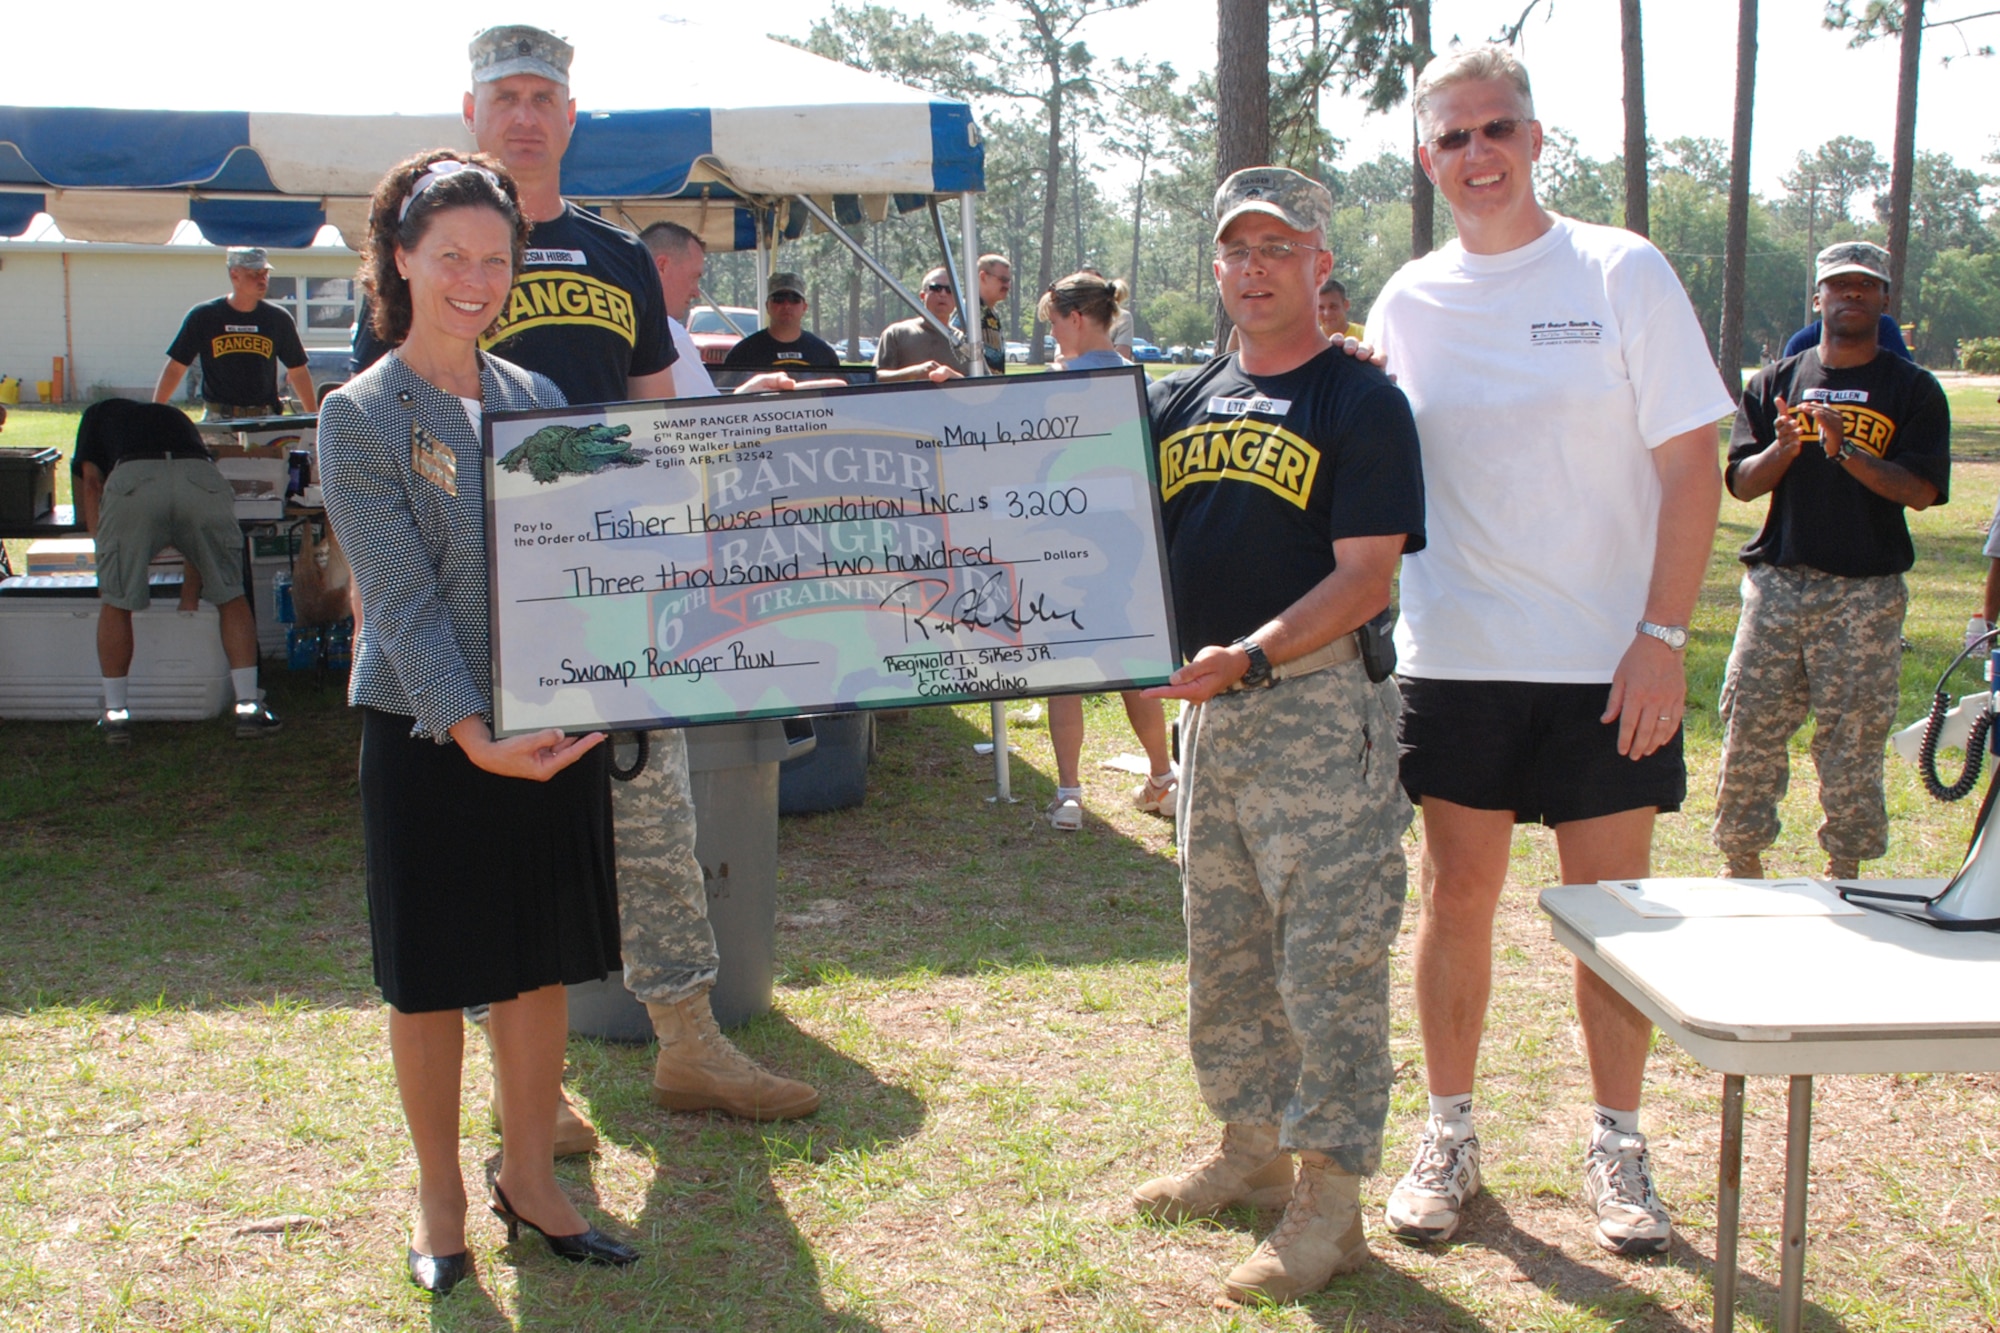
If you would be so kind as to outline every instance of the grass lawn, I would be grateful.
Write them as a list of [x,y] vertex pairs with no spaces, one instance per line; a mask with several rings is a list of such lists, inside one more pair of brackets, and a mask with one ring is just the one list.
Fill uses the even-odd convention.
[[[1186,1057],[1183,935],[1170,825],[1130,810],[1109,756],[1136,751],[1115,698],[1091,701],[1085,830],[1058,836],[1038,818],[1054,772],[1043,725],[1016,726],[1018,806],[988,805],[990,762],[973,755],[985,708],[925,709],[885,725],[865,807],[782,824],[776,1008],[737,1035],[761,1060],[822,1087],[824,1108],[811,1120],[768,1127],[657,1111],[645,1097],[650,1049],[573,1040],[569,1082],[605,1134],[603,1152],[560,1169],[580,1206],[646,1252],[630,1272],[576,1271],[480,1214],[469,1228],[478,1280],[433,1309],[401,1273],[414,1173],[369,970],[354,773],[357,728],[334,681],[266,669],[283,733],[239,746],[221,723],[143,725],[129,752],[108,752],[82,724],[1,723],[0,837],[0,1328],[11,1330],[1090,1330],[1696,1330],[1710,1326],[1719,1080],[1663,1041],[1651,1064],[1646,1124],[1678,1237],[1668,1255],[1636,1263],[1603,1256],[1590,1241],[1578,1170],[1589,1098],[1562,954],[1532,900],[1556,875],[1552,838],[1524,829],[1515,842],[1480,1089],[1489,1186],[1453,1245],[1420,1252],[1380,1236],[1380,1208],[1422,1115],[1423,1089],[1405,935],[1395,974],[1396,1083],[1383,1172],[1365,1187],[1376,1264],[1299,1307],[1218,1309],[1220,1279],[1272,1220],[1245,1214],[1176,1227],[1136,1221],[1125,1194],[1212,1141]],[[2000,1075],[1822,1078],[1816,1110],[1807,1329],[2000,1330]],[[1958,457],[1952,504],[1919,515],[1900,721],[1920,715],[1979,598],[1982,541],[2000,482],[2000,413],[1991,388],[1954,391]],[[1661,821],[1656,869],[1667,874],[1718,870],[1707,836],[1719,739],[1713,708],[1737,612],[1738,547],[1763,511],[1727,501],[1690,648],[1689,807]],[[1750,1081],[1743,1222],[1745,1329],[1774,1328],[1785,1123],[1782,1080]],[[1892,850],[1872,874],[1944,875],[1960,860],[1973,804],[1938,805],[1891,759]],[[1774,873],[1820,869],[1807,733],[1799,736]],[[497,1161],[481,1057],[464,1078],[463,1165],[473,1189]],[[9,417],[4,443],[69,442],[75,415],[27,410]]]

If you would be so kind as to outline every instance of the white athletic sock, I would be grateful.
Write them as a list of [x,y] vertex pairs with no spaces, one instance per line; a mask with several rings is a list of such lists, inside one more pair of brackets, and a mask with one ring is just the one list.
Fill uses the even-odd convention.
[[1447,1096],[1429,1095],[1429,1114],[1447,1123],[1460,1123],[1470,1126],[1473,1106],[1473,1093],[1466,1093]]
[[1612,1133],[1635,1135],[1639,1133],[1639,1112],[1636,1108],[1631,1110],[1616,1110],[1597,1103],[1594,1107],[1594,1120],[1593,1139],[1601,1138]]
[[1081,787],[1065,787],[1059,786],[1056,790],[1056,799],[1058,803],[1071,800],[1080,802],[1083,793]]
[[258,667],[253,666],[244,668],[231,668],[230,675],[236,703],[255,702],[258,696]]
[[129,677],[101,677],[106,711],[122,711],[128,709],[129,687]]

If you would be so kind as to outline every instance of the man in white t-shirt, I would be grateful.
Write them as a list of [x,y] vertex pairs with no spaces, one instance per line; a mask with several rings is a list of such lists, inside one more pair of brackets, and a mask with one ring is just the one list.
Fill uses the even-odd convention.
[[715,396],[718,392],[685,325],[698,294],[706,259],[706,246],[692,230],[670,221],[653,222],[639,236],[650,252],[659,275],[671,333],[679,355],[673,365],[676,398]]
[[[1403,689],[1402,783],[1425,817],[1415,981],[1432,1108],[1413,1165],[1388,1202],[1389,1229],[1412,1241],[1449,1238],[1480,1181],[1471,1094],[1490,987],[1492,927],[1517,821],[1554,827],[1564,883],[1647,875],[1655,815],[1677,810],[1686,790],[1681,750],[1686,629],[1709,557],[1720,498],[1717,422],[1733,410],[1683,288],[1666,260],[1641,237],[1548,214],[1536,201],[1531,174],[1543,143],[1526,71],[1504,47],[1480,47],[1439,58],[1427,67],[1414,94],[1422,165],[1452,209],[1459,239],[1396,273],[1371,309],[1368,330],[1410,398],[1421,441],[1431,545],[1404,563],[1397,645]],[[1579,963],[1574,988],[1597,1108],[1584,1166],[1599,1245],[1622,1255],[1665,1251],[1672,1228],[1652,1186],[1638,1111],[1651,1026],[1640,1012]]]

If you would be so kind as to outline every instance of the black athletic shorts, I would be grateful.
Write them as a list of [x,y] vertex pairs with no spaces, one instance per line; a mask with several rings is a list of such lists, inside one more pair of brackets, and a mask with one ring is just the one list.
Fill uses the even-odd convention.
[[1677,811],[1687,792],[1681,730],[1651,755],[1636,761],[1617,752],[1618,722],[1600,723],[1609,695],[1610,685],[1425,679],[1398,676],[1403,705],[1399,726],[1400,780],[1413,803],[1427,795],[1476,809],[1513,811],[1515,823],[1556,824],[1652,807],[1665,814]]

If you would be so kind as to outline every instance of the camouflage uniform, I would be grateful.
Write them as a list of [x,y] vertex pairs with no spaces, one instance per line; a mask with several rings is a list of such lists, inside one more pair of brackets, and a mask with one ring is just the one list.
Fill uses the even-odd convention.
[[[627,987],[642,1001],[671,1005],[715,983],[719,958],[707,911],[706,890],[695,852],[696,826],[683,730],[670,729],[647,732],[649,752],[644,770],[629,782],[612,782],[621,942]],[[622,768],[631,763],[630,733],[619,733],[615,759]]]
[[1395,726],[1400,701],[1393,681],[1371,684],[1357,660],[1261,688],[1223,694],[1190,711],[1185,727],[1178,815],[1190,963],[1190,1046],[1204,1101],[1223,1122],[1280,1126],[1284,1148],[1324,1152],[1346,1171],[1366,1175],[1377,1169],[1393,1069],[1389,1051],[1389,951],[1401,921],[1407,871],[1401,840],[1412,811],[1399,786]]
[[1906,593],[1903,576],[1841,577],[1806,566],[1750,565],[1742,586],[1743,609],[1718,706],[1725,729],[1714,832],[1717,845],[1728,856],[1762,853],[1779,835],[1778,805],[1788,786],[1787,742],[1811,711],[1818,724],[1811,747],[1825,819],[1818,840],[1830,857],[1860,861],[1881,857],[1887,849],[1888,827],[1883,788],[1883,751],[1896,711]]

